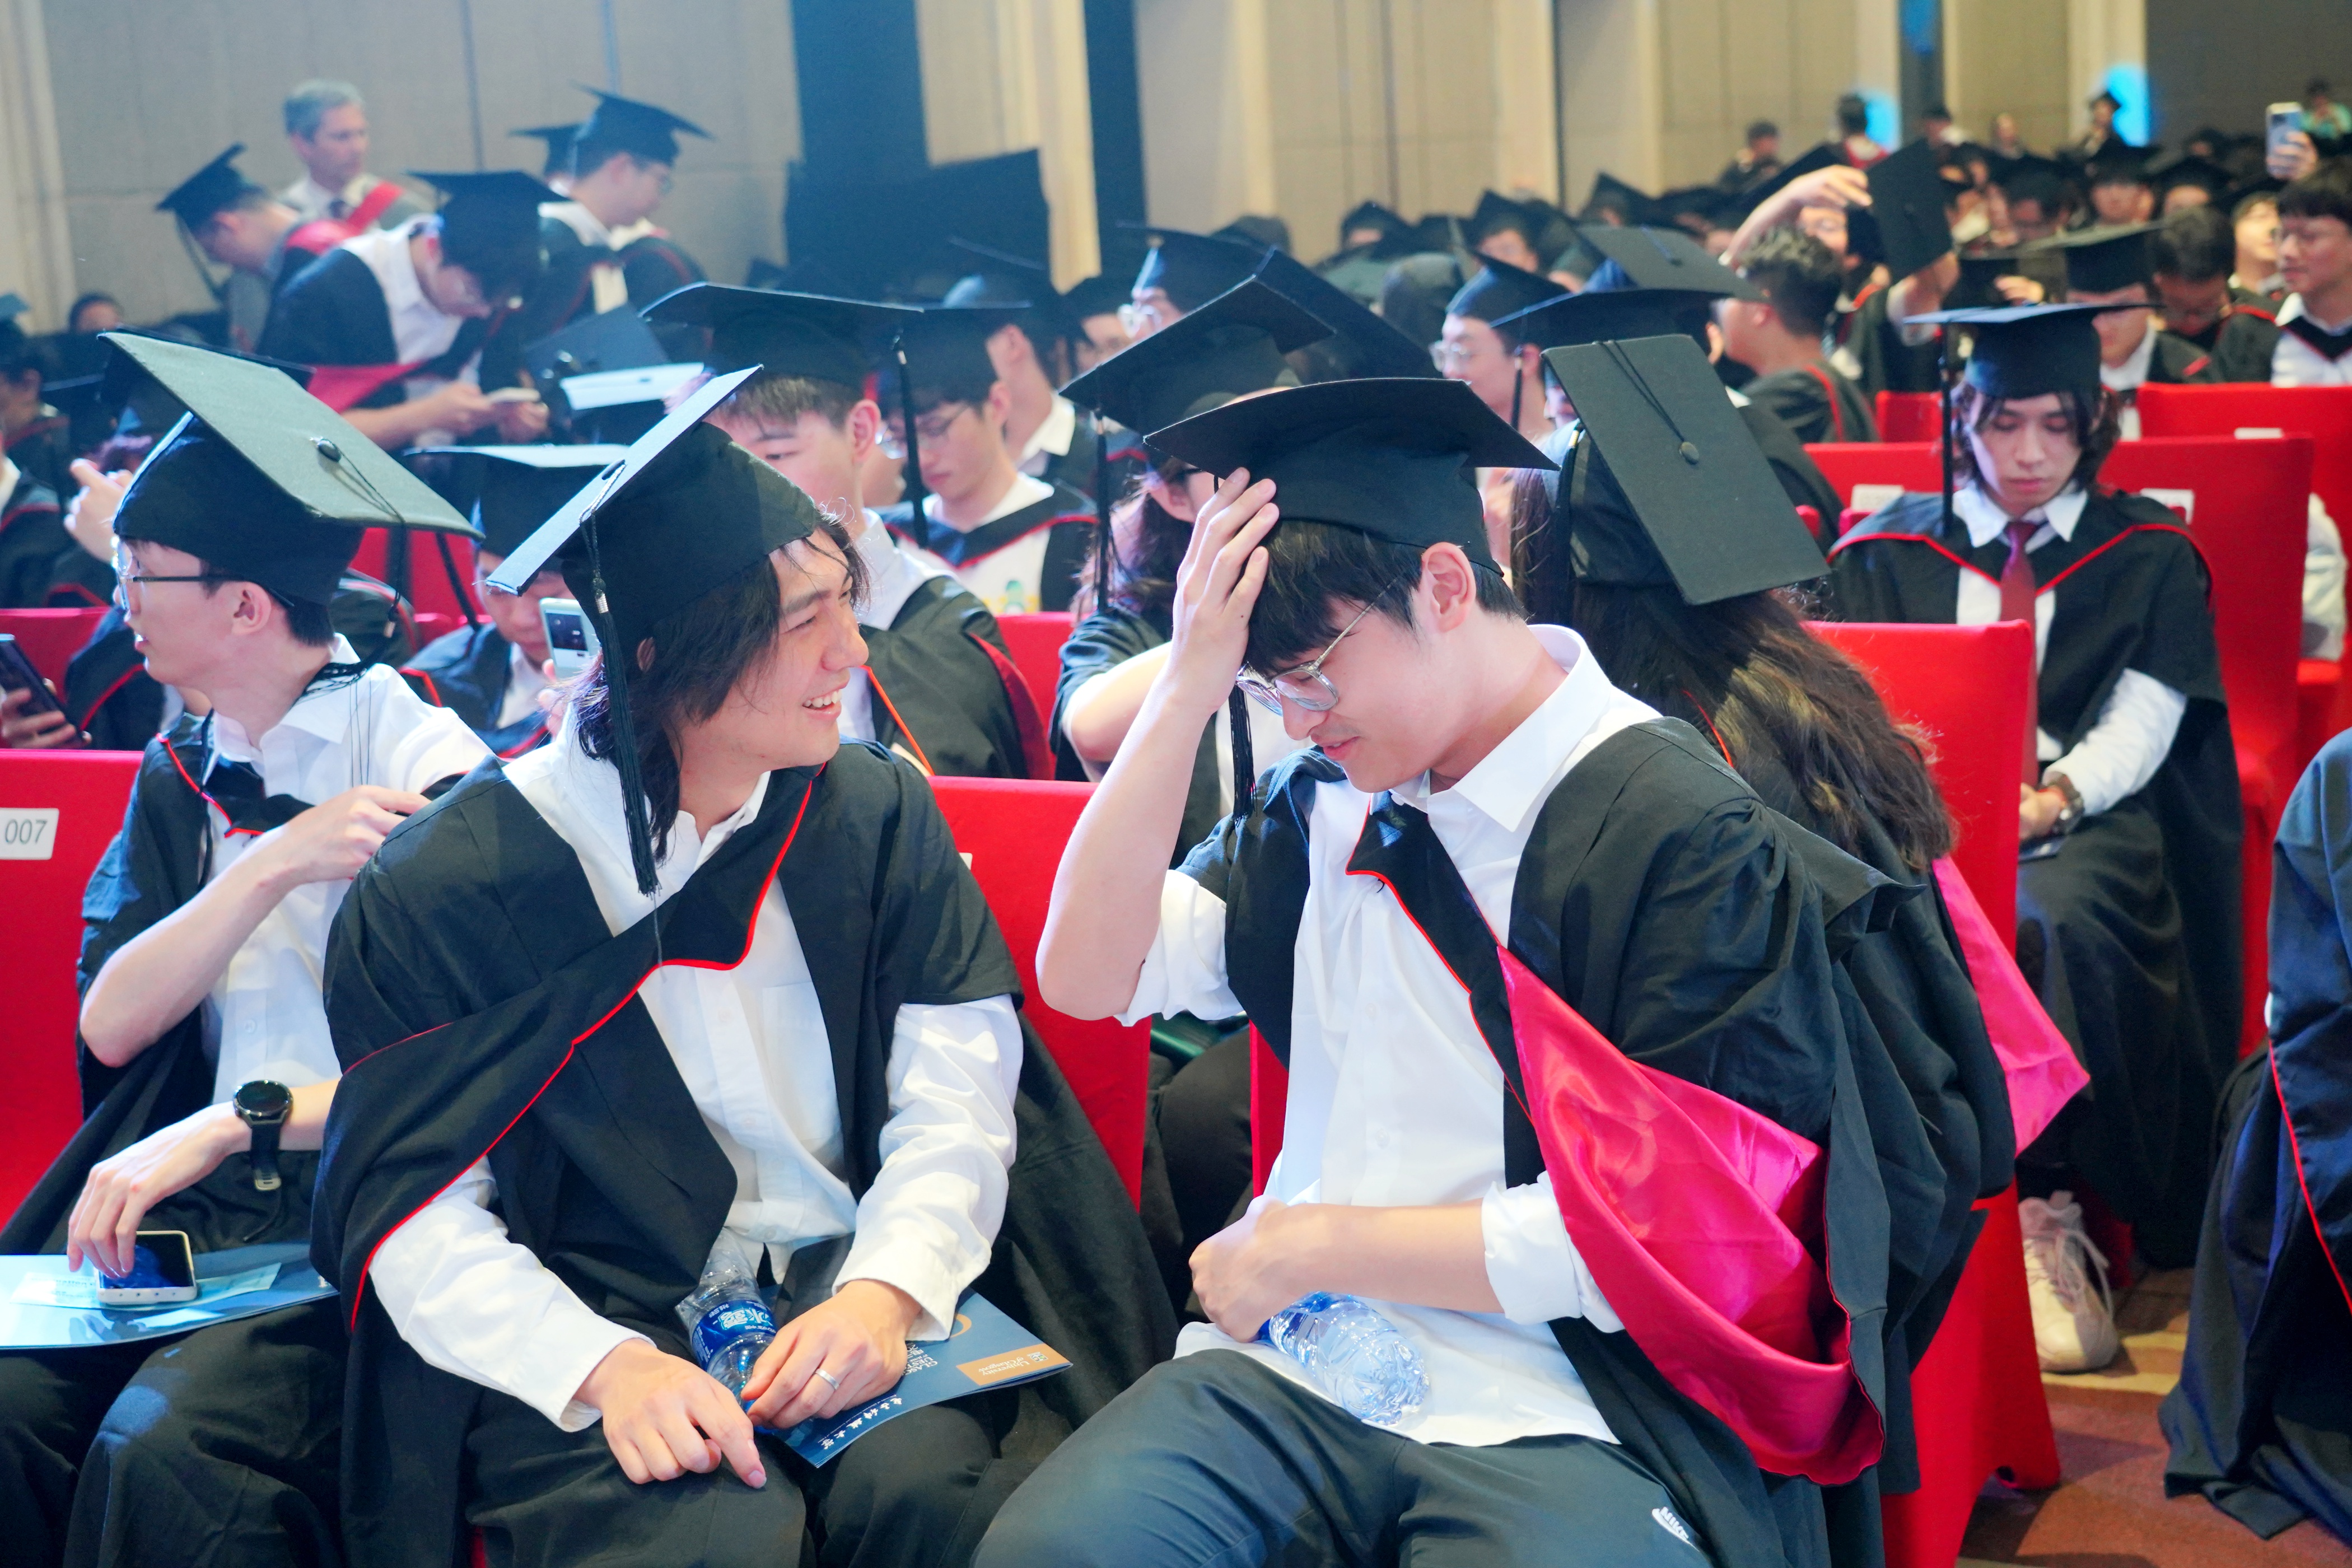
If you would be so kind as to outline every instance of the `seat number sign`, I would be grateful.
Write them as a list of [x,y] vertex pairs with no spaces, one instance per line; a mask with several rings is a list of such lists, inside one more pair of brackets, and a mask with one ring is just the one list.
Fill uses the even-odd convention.
[[53,856],[59,816],[59,808],[0,807],[0,860],[47,860]]

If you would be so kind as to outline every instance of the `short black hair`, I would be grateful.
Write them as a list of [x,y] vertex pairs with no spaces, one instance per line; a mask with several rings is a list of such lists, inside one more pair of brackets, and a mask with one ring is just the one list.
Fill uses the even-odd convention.
[[[1285,521],[1267,536],[1268,567],[1251,619],[1244,663],[1261,675],[1274,676],[1320,652],[1359,611],[1370,606],[1373,613],[1410,630],[1414,625],[1411,595],[1422,577],[1423,551],[1342,526],[1305,521]],[[1475,571],[1478,606],[1491,613],[1524,620],[1526,612],[1500,571],[1481,563]]]
[[2173,277],[2190,282],[2205,282],[2228,274],[2235,263],[2234,225],[2211,205],[2197,205],[2170,214],[2147,242],[2150,272]]
[[1740,272],[1761,290],[1788,330],[1801,335],[1820,335],[1837,302],[1843,279],[1836,259],[1821,240],[1792,226],[1784,226],[1767,231],[1741,258]]
[[2074,191],[2062,176],[2043,169],[2026,168],[1995,174],[1992,183],[2000,188],[2006,200],[2012,205],[2028,201],[2038,203],[2046,217],[2053,217],[2063,210],[2071,209],[2074,204]]
[[496,305],[530,282],[542,266],[542,254],[535,236],[527,240],[499,235],[494,225],[467,226],[453,235],[445,221],[440,230],[442,255],[447,263],[471,273],[479,283],[484,300]]
[[1848,93],[1838,99],[1835,108],[1835,116],[1842,132],[1848,135],[1861,134],[1866,132],[1868,121],[1868,105],[1859,94]]
[[772,374],[763,371],[740,386],[714,408],[713,413],[773,419],[787,426],[795,424],[803,414],[815,413],[836,428],[844,427],[851,410],[863,396],[863,389],[824,379]]
[[67,313],[66,319],[68,331],[75,331],[79,319],[84,310],[95,305],[103,304],[111,306],[121,314],[122,306],[114,297],[102,291],[85,292],[74,300]]
[[[286,597],[262,584],[256,584],[276,603],[284,615],[289,637],[299,646],[316,648],[331,647],[337,634],[329,605]],[[250,581],[199,559],[198,574],[208,580],[200,584],[206,596],[214,595],[224,583]]]
[[2352,166],[2341,161],[2332,161],[2290,184],[2279,193],[2277,205],[2280,218],[2333,217],[2352,227]]
[[1745,135],[1746,142],[1752,142],[1764,138],[1778,138],[1780,132],[1776,123],[1769,120],[1759,120],[1750,123],[1747,128]]

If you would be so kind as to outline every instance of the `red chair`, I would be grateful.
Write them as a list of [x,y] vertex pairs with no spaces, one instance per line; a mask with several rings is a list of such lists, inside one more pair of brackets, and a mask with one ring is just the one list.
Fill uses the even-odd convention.
[[8,952],[7,1005],[0,1009],[0,1059],[10,1090],[0,1101],[0,1215],[12,1212],[79,1125],[82,1117],[74,1047],[79,1006],[74,971],[82,936],[81,900],[92,869],[120,828],[140,759],[137,753],[0,751],[0,926]]
[[1071,635],[1074,618],[1070,612],[1000,615],[998,622],[1008,653],[1028,685],[1041,714],[1050,721],[1060,678],[1060,649]]
[[[471,542],[424,529],[405,529],[406,560],[387,557],[394,529],[368,528],[352,564],[353,569],[399,588],[415,611],[446,616],[461,625],[482,615],[470,588],[473,565]],[[442,551],[445,546],[449,552],[445,562]]]
[[441,637],[464,627],[465,624],[461,618],[442,613],[418,612],[410,616],[415,631],[415,644],[418,651]]
[[1077,783],[934,777],[933,790],[958,845],[965,855],[1013,951],[1026,998],[1023,1008],[1076,1093],[1131,1195],[1139,1202],[1150,1055],[1150,1026],[1074,1019],[1045,1005],[1036,993],[1035,957],[1062,850],[1094,786]]
[[1933,441],[1909,443],[1890,441],[1878,443],[1826,443],[1807,445],[1805,448],[1846,506],[1874,511],[1885,498],[1855,500],[1856,486],[1931,492],[1941,488],[1939,449]]
[[100,608],[29,608],[0,610],[0,632],[13,635],[37,671],[62,692],[68,662],[87,641],[106,610]]
[[1939,440],[1940,399],[1937,393],[1902,393],[1882,390],[1874,397],[1874,417],[1883,441],[1901,443],[1933,442]]

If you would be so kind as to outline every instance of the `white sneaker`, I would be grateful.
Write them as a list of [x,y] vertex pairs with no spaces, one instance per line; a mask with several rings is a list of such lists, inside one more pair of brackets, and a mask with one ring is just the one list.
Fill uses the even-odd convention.
[[2020,1203],[2026,1273],[2040,1367],[2044,1372],[2063,1373],[2094,1371],[2112,1362],[2121,1350],[2105,1268],[2106,1260],[2084,1230],[2081,1207],[2069,1192],[2059,1191],[2049,1201],[2029,1198]]

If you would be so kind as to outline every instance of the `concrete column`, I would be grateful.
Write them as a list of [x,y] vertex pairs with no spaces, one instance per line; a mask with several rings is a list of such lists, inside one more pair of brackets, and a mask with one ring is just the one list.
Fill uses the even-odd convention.
[[1136,23],[1147,191],[1152,222],[1181,228],[1209,231],[1245,213],[1270,214],[1277,210],[1265,0],[1137,0]]
[[41,0],[0,0],[0,280],[26,300],[32,310],[23,325],[33,332],[61,329],[65,311],[77,292],[74,257],[68,231],[66,194]]

